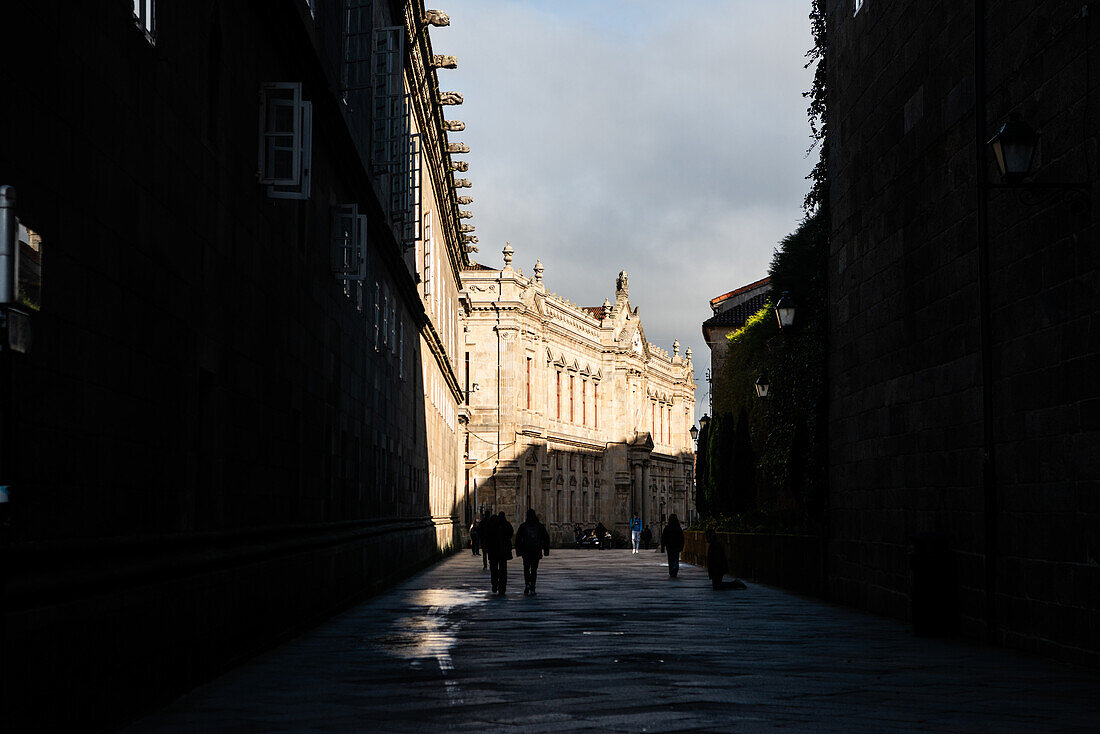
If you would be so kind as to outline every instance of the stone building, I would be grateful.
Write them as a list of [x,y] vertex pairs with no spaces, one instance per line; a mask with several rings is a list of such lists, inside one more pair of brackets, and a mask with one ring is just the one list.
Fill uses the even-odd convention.
[[[832,599],[905,618],[918,598],[909,556],[914,535],[945,543],[947,553],[930,579],[932,600],[956,606],[964,633],[1095,666],[1100,660],[1100,394],[1100,224],[1100,103],[1100,26],[1095,5],[1067,0],[951,3],[920,0],[827,0],[830,247],[828,260],[829,518],[828,585]],[[1040,134],[1029,171],[1017,179],[1003,177],[989,142],[1014,114]]]
[[709,303],[713,316],[702,323],[702,332],[706,343],[710,351],[710,367],[707,377],[710,388],[709,404],[712,415],[723,406],[715,406],[715,394],[724,394],[721,385],[723,372],[722,367],[728,354],[729,346],[728,337],[746,324],[747,319],[763,307],[770,292],[770,277],[766,277],[711,299]]
[[637,309],[630,306],[627,273],[619,274],[613,301],[605,299],[602,306],[580,307],[546,290],[540,261],[530,277],[512,267],[513,249],[504,248],[504,266],[500,270],[477,264],[461,274],[469,302],[465,337],[470,379],[467,516],[482,508],[505,512],[509,518],[519,518],[531,507],[543,518],[555,542],[571,542],[575,524],[589,528],[600,522],[624,535],[633,510],[656,531],[670,513],[685,517],[692,484],[693,450],[689,433],[694,414],[694,386],[691,353],[680,354],[678,341],[671,355],[648,341]]
[[415,0],[229,2],[135,1],[57,5],[21,2],[5,6],[6,57],[23,61],[0,64],[0,84],[19,109],[2,117],[0,184],[14,186],[22,229],[40,238],[41,265],[31,351],[13,356],[13,405],[0,414],[0,427],[15,445],[0,456],[0,484],[10,487],[5,544],[2,730],[102,730],[165,701],[266,645],[439,557],[457,542],[455,504],[463,472],[462,376],[459,292],[470,239],[462,195],[465,145],[449,138],[464,126],[443,113],[462,98],[439,85],[457,60],[434,53],[429,26],[447,25],[447,17]]

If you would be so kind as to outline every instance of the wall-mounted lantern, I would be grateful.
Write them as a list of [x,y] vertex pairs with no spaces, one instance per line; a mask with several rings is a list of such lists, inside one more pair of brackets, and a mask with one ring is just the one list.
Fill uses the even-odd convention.
[[689,433],[693,442],[697,441],[699,433],[699,428],[694,425],[689,429]]
[[992,147],[1000,171],[1004,179],[1009,182],[1022,180],[1030,171],[1035,149],[1040,135],[1020,118],[1019,113],[1012,113],[998,132],[987,143]]
[[792,326],[795,316],[796,305],[794,299],[789,292],[783,292],[775,307],[775,311],[780,328],[786,328]]
[[768,397],[770,386],[765,372],[760,375],[755,382],[755,389],[758,397],[763,398]]

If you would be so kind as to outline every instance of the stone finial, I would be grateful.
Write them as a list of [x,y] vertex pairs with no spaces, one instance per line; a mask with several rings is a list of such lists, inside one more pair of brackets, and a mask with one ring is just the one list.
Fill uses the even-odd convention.
[[628,276],[627,271],[623,270],[618,274],[616,290],[617,294],[628,295]]
[[463,121],[453,120],[443,120],[442,125],[444,130],[450,132],[460,132],[465,130],[466,125]]
[[678,340],[674,340],[673,345],[673,356],[679,356],[680,348],[680,344]]
[[472,183],[467,179],[455,179],[454,184],[454,188],[468,188],[472,187]]
[[458,215],[459,218],[462,219],[473,218],[473,213],[468,210],[459,210]]
[[429,25],[439,27],[445,27],[450,25],[449,15],[443,11],[427,9],[424,16],[424,22]]
[[457,69],[457,57],[453,55],[434,55],[431,62],[431,66],[435,68],[450,69]]
[[610,317],[612,309],[612,305],[606,297],[602,307],[603,309],[603,318],[606,319]]
[[459,142],[449,142],[446,146],[446,152],[452,154],[462,154],[469,153],[470,149],[467,144]]
[[450,163],[450,170],[453,171],[465,172],[468,171],[468,162],[464,161],[460,161],[452,160]]
[[506,246],[502,250],[505,266],[507,268],[511,268],[511,264],[513,259],[514,251],[512,247],[511,249],[510,243],[506,242]]
[[685,352],[685,357],[688,362],[691,362],[693,354],[692,350],[689,346]]
[[469,196],[456,196],[456,202],[460,205],[469,205],[473,203],[473,197]]
[[451,91],[446,92],[440,92],[440,102],[444,105],[461,105],[463,102],[463,96],[459,92]]
[[460,233],[466,233],[475,231],[475,226],[470,224],[460,224],[458,228]]
[[533,269],[534,274],[536,283],[542,283],[543,277],[544,268],[542,264],[540,259],[537,259]]

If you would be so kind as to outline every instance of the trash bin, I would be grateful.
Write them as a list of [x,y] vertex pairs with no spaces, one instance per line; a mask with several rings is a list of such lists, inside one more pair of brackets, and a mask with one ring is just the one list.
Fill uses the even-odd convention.
[[922,533],[910,536],[911,594],[911,611],[914,634],[920,636],[937,637],[957,634],[959,628],[957,574],[955,557],[951,549],[952,536],[938,533]]

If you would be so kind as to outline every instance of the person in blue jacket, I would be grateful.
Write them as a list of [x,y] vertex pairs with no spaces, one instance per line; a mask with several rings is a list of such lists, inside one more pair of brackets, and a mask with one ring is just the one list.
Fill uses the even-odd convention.
[[634,512],[629,526],[631,532],[632,546],[632,552],[635,556],[639,553],[639,549],[642,529],[642,522],[636,512]]

